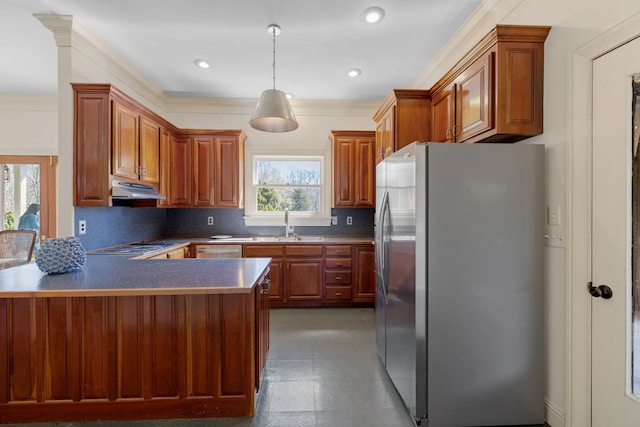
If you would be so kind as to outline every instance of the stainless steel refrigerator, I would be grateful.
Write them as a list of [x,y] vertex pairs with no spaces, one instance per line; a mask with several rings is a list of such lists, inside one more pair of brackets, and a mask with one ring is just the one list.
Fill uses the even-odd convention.
[[543,249],[545,213],[544,146],[529,144],[466,144],[412,143],[377,164],[375,234],[377,281],[376,298],[377,354],[417,425],[427,420],[429,427],[452,427],[544,424],[543,388],[544,380],[544,316],[543,311],[545,268]]

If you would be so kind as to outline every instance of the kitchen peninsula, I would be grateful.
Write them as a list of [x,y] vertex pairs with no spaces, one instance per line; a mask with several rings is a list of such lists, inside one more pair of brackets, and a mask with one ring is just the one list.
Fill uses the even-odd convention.
[[122,256],[89,256],[83,269],[65,274],[50,275],[42,274],[34,263],[0,271],[0,423],[119,419],[253,416],[254,402],[268,347],[268,288],[269,258],[176,260],[137,260]]

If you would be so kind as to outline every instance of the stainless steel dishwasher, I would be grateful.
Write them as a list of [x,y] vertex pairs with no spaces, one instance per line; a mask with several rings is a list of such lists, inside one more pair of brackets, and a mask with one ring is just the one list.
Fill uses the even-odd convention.
[[242,258],[243,255],[242,250],[242,245],[228,244],[215,244],[211,245],[196,245],[196,258]]

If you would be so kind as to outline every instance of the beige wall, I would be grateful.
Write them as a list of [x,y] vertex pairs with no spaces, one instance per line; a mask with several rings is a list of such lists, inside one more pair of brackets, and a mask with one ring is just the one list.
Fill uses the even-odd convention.
[[0,95],[0,155],[57,155],[58,149],[57,129],[58,125],[57,100],[55,95]]

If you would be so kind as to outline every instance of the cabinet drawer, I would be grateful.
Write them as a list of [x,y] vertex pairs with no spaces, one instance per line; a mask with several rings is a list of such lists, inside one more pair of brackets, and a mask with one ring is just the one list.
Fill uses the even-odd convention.
[[326,256],[329,257],[333,256],[350,257],[351,255],[351,245],[327,245],[326,248]]
[[352,293],[351,287],[345,286],[325,286],[325,298],[328,300],[351,300],[351,291]]
[[311,245],[298,244],[294,245],[289,245],[285,246],[285,254],[288,256],[322,256],[323,251],[323,247],[320,245]]
[[351,270],[345,271],[333,271],[325,270],[325,283],[330,284],[350,284],[352,279],[352,274]]
[[284,247],[281,245],[275,245],[261,244],[259,245],[244,245],[243,254],[244,252],[244,257],[251,257],[274,256],[280,256],[280,257],[284,255]]
[[343,269],[345,268],[350,269],[352,265],[352,261],[351,258],[327,258],[325,261],[326,268],[329,269]]

